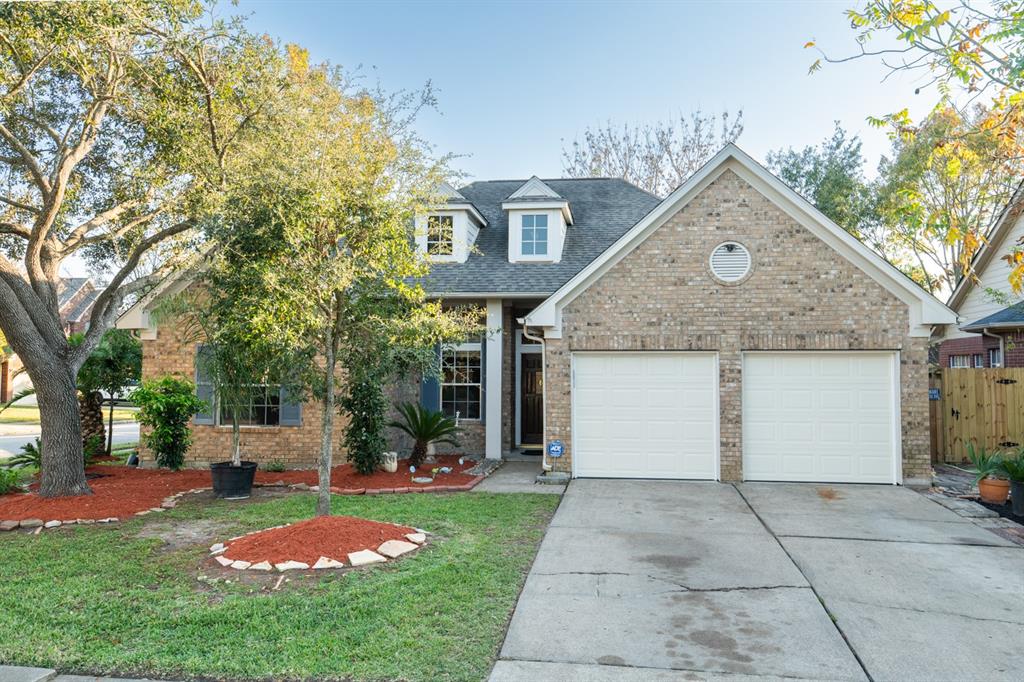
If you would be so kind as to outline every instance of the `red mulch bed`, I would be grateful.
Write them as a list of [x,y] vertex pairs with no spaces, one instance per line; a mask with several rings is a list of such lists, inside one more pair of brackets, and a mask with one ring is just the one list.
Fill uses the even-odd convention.
[[[210,488],[211,482],[209,470],[191,470],[173,471],[116,466],[100,466],[88,468],[93,495],[68,498],[44,499],[34,493],[0,495],[0,520],[40,519],[46,521],[98,520],[115,517],[123,520],[141,511],[160,506],[164,499],[174,494],[196,488]],[[467,459],[463,465],[458,465],[458,455],[438,456],[438,463],[418,470],[416,476],[429,471],[430,467],[451,466],[454,473],[436,476],[434,484],[413,484],[407,463],[400,461],[397,473],[379,471],[369,476],[358,475],[348,463],[332,469],[332,492],[355,494],[364,492],[375,493],[409,492],[413,489],[464,490],[473,486],[480,478],[461,472],[474,466],[475,462]],[[311,486],[318,483],[316,470],[280,472],[257,472],[256,483],[266,485],[283,481],[287,484],[304,483]]]
[[124,519],[140,511],[159,506],[166,497],[182,491],[210,486],[210,475],[208,471],[186,470],[177,472],[129,467],[101,466],[88,469],[87,474],[99,476],[88,480],[94,495],[51,499],[41,498],[36,493],[0,495],[0,520],[21,520],[36,518],[45,521],[54,520],[67,521],[81,519],[96,520],[114,517]]
[[[415,474],[409,473],[408,460],[399,460],[398,470],[394,473],[378,471],[368,476],[359,474],[348,464],[332,468],[331,486],[344,490],[356,490],[361,489],[391,492],[395,491],[406,492],[405,488],[433,488],[441,486],[461,486],[474,483],[477,477],[462,472],[475,466],[476,462],[468,459],[460,466],[458,455],[438,455],[436,464],[426,465],[418,468]],[[294,470],[282,472],[273,472],[257,471],[256,480],[258,484],[271,484],[283,481],[287,484],[304,483],[311,486],[318,484],[318,474],[316,470]],[[430,469],[444,466],[452,467],[452,474],[438,474],[433,484],[416,484],[411,481],[413,476],[430,476]]]
[[367,549],[375,551],[384,542],[390,540],[406,540],[405,534],[417,532],[412,528],[347,516],[325,516],[295,523],[286,527],[267,530],[248,535],[226,544],[225,558],[256,563],[267,561],[273,564],[289,561],[298,561],[311,566],[322,556],[348,563],[348,554]]

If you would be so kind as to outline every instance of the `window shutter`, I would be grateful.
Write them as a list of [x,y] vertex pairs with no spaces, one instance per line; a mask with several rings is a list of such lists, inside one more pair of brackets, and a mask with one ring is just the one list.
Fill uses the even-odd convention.
[[[420,390],[420,405],[425,409],[436,412],[441,410],[440,399],[440,382],[436,377],[431,376],[422,378]],[[440,345],[435,345],[434,353],[440,367],[440,355],[441,349]]]
[[486,361],[487,335],[486,333],[481,336],[481,350],[480,359],[481,365],[480,408],[480,414],[479,418],[481,423],[485,423],[486,419],[486,400],[487,396],[485,388],[486,386]]
[[205,402],[207,406],[194,415],[193,423],[197,425],[211,425],[215,423],[215,395],[206,370],[202,361],[207,348],[203,345],[199,345],[196,350],[195,361],[195,372],[196,394],[199,399]]
[[279,424],[282,426],[301,426],[302,422],[301,418],[302,412],[302,403],[293,398],[290,398],[289,393],[286,387],[282,386],[280,392]]

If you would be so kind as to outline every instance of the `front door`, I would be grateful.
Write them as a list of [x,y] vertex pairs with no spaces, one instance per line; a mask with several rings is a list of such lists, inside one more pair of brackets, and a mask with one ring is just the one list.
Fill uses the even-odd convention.
[[543,447],[543,376],[542,367],[543,357],[541,353],[522,353],[521,358],[521,407],[520,446]]

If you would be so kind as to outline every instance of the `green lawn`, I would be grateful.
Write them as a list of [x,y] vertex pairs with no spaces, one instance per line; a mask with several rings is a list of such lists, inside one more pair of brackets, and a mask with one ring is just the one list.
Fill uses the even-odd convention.
[[558,498],[550,495],[434,494],[334,498],[334,512],[421,527],[440,536],[420,552],[394,564],[325,575],[295,576],[274,592],[278,574],[254,576],[214,569],[206,560],[209,544],[237,534],[312,516],[314,495],[294,493],[268,501],[184,503],[178,509],[112,527],[82,526],[32,536],[11,532],[0,538],[0,663],[45,666],[84,672],[239,679],[484,680],[500,646],[512,608]]
[[[33,405],[13,405],[0,413],[0,424],[38,424],[40,420],[38,408]],[[137,412],[133,410],[115,407],[114,412],[114,417],[115,421],[133,421]],[[109,409],[105,407],[103,411],[104,419],[105,425],[109,417]]]

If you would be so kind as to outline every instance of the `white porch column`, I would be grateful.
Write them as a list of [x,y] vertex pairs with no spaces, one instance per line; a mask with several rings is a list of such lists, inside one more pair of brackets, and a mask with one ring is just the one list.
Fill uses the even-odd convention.
[[487,329],[485,363],[485,457],[490,458],[501,458],[502,418],[502,344],[503,330],[502,299],[487,299],[486,304],[486,325]]

